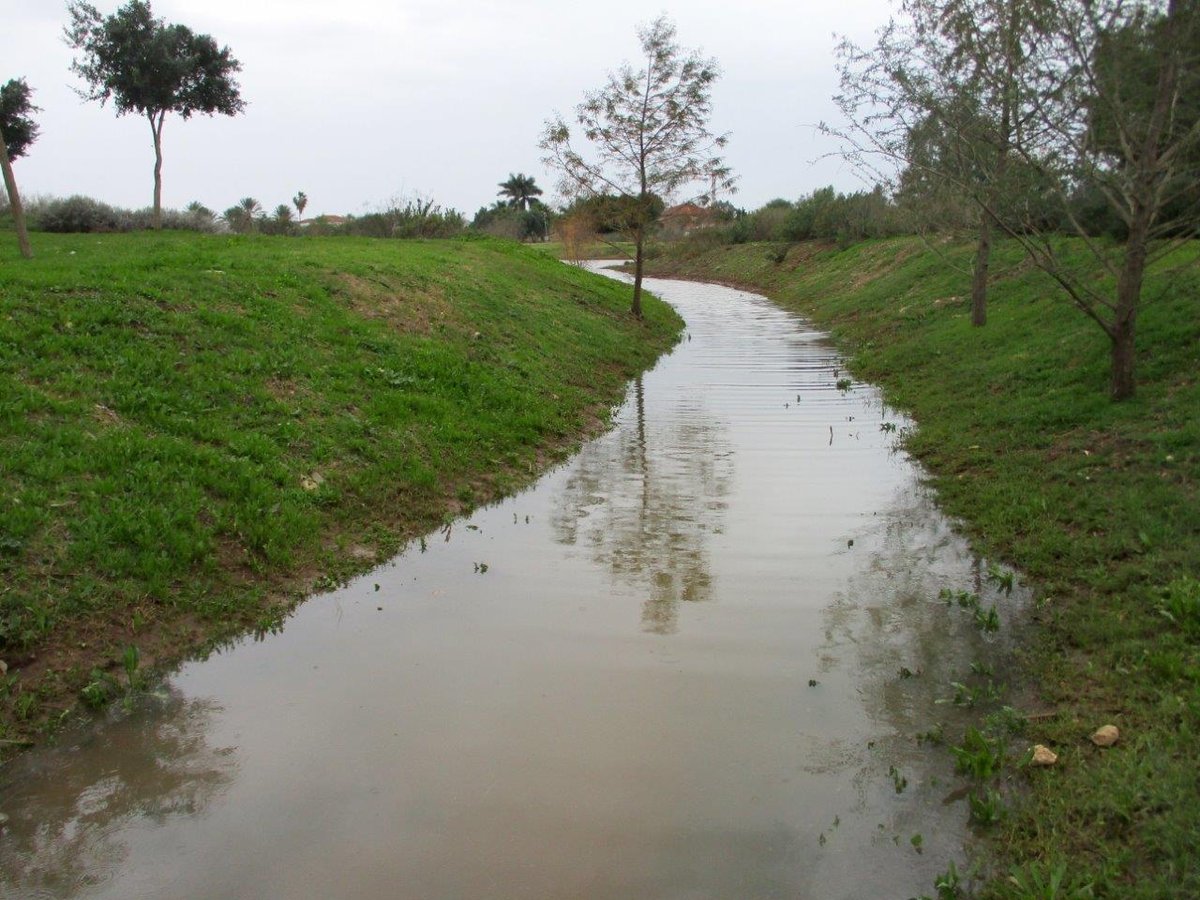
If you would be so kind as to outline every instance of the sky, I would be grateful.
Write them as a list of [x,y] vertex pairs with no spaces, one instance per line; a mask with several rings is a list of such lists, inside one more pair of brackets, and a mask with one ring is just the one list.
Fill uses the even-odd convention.
[[[679,44],[716,58],[723,74],[713,91],[712,131],[731,133],[725,157],[740,181],[734,204],[751,210],[776,197],[795,199],[829,183],[847,192],[865,186],[815,126],[836,119],[835,34],[868,44],[890,13],[889,0],[690,0],[656,7],[632,0],[612,0],[602,5],[528,0],[153,0],[154,15],[211,35],[243,64],[238,78],[247,108],[239,117],[168,117],[164,131],[163,205],[179,208],[196,199],[219,212],[250,195],[271,210],[303,190],[310,199],[306,215],[368,213],[397,198],[420,196],[470,215],[495,200],[498,186],[511,172],[532,175],[553,200],[556,177],[543,166],[537,144],[544,122],[558,111],[568,118],[587,90],[601,88],[608,72],[628,61],[638,66],[637,28],[664,12],[676,25]],[[23,196],[85,194],[120,206],[145,207],[152,201],[153,149],[149,122],[79,98],[73,89],[83,85],[69,69],[74,53],[61,38],[67,18],[65,0],[5,0],[0,46],[0,83],[23,76],[34,90],[42,136],[15,168]],[[119,0],[92,0],[104,15],[116,10]]]

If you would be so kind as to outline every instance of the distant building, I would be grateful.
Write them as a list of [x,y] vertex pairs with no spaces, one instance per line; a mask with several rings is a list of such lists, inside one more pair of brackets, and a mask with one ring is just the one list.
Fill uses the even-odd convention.
[[717,224],[717,215],[715,210],[689,202],[671,207],[665,210],[660,217],[660,226],[665,235],[679,237],[686,236],[698,230],[711,227]]
[[346,224],[349,220],[347,216],[333,215],[323,215],[301,220],[300,225],[305,226],[313,225],[340,226]]

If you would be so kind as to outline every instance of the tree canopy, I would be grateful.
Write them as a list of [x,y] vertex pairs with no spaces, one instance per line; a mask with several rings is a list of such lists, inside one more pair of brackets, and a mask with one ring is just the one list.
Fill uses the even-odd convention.
[[0,168],[22,256],[29,259],[32,255],[24,213],[11,161],[25,154],[38,136],[39,129],[31,115],[38,109],[31,102],[31,90],[23,79],[13,79],[0,88]]
[[508,179],[498,185],[500,189],[498,196],[506,199],[507,205],[527,211],[541,202],[536,199],[543,194],[542,189],[537,186],[533,177],[518,173],[519,174],[510,174]]
[[0,88],[0,132],[2,132],[10,160],[14,160],[26,155],[30,147],[37,139],[40,129],[31,116],[40,109],[32,104],[32,91],[23,79],[12,79]]

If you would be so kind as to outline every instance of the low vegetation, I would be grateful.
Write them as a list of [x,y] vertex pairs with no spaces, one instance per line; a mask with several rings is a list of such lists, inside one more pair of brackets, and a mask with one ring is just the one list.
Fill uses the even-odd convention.
[[514,490],[604,420],[630,378],[672,344],[682,323],[666,306],[654,301],[640,324],[627,316],[628,290],[515,244],[481,239],[402,243],[351,238],[305,239],[166,233],[39,236],[35,259],[18,264],[15,242],[0,241],[0,658],[0,754],[55,723],[80,697],[92,704],[142,670],[243,630],[273,627],[296,600],[388,557],[406,541],[466,509]]
[[[1023,739],[1055,750],[1059,762],[1048,768],[1009,768],[1004,785],[1012,807],[1001,811],[996,793],[976,792],[971,813],[990,833],[983,897],[1077,896],[1152,897],[1200,895],[1200,864],[1194,851],[1200,828],[1200,398],[1200,268],[1167,260],[1149,275],[1147,290],[1160,298],[1145,305],[1138,322],[1139,392],[1134,399],[1112,404],[1104,389],[1108,376],[1107,342],[1011,242],[997,245],[987,328],[970,327],[971,246],[947,241],[935,252],[917,238],[867,241],[842,250],[829,244],[715,246],[679,245],[653,260],[652,274],[706,278],[756,288],[805,313],[840,339],[860,377],[882,384],[889,401],[911,411],[920,427],[906,437],[907,448],[927,466],[946,512],[960,520],[980,553],[1020,568],[1036,592],[1028,629],[1010,702],[1030,715]],[[1088,735],[1108,722],[1119,727],[1122,738],[1109,750],[1093,746]],[[978,736],[946,736],[949,743],[969,749]],[[1194,244],[1176,254],[1200,256]],[[938,896],[959,896],[941,884]]]

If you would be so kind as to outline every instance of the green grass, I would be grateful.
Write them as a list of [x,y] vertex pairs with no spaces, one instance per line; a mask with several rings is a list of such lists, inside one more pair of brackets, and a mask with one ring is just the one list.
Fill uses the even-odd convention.
[[0,656],[10,671],[0,682],[0,752],[57,720],[93,680],[92,669],[115,670],[140,650],[140,665],[160,663],[247,628],[270,627],[299,598],[386,558],[410,539],[465,509],[512,491],[603,421],[631,378],[675,341],[682,323],[664,304],[653,302],[641,324],[628,317],[628,289],[514,244],[487,240],[420,242],[138,234],[35,237],[35,260],[20,261],[13,241],[0,242]]
[[[995,876],[982,890],[983,896],[1032,896],[1054,881],[1063,897],[1090,886],[1096,897],[1200,897],[1200,611],[1200,277],[1195,266],[1170,281],[1152,273],[1138,327],[1138,395],[1128,403],[1108,402],[1108,339],[1007,243],[999,246],[986,328],[971,329],[968,306],[970,247],[949,245],[940,257],[914,238],[867,242],[844,250],[808,245],[793,247],[781,260],[778,246],[677,247],[653,263],[653,273],[709,278],[761,289],[830,330],[850,355],[857,376],[882,384],[889,401],[912,412],[919,426],[906,445],[927,466],[944,510],[961,521],[980,554],[1006,560],[1026,574],[1037,597],[1019,664],[1036,717],[1027,730],[1028,741],[1046,743],[1061,756],[1055,768],[1022,770],[1014,807],[990,829],[988,860]],[[1099,751],[1087,739],[1094,729],[1111,721],[1124,735],[1114,748]]]

